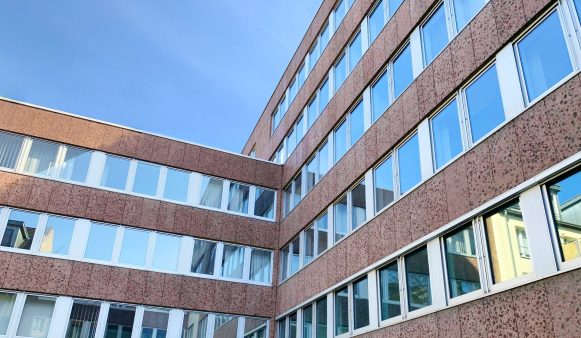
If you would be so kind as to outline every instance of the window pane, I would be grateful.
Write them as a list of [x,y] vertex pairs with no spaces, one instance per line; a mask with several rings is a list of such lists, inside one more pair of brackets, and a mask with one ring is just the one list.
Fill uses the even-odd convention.
[[91,152],[89,151],[67,146],[65,154],[64,162],[61,167],[59,176],[60,178],[77,182],[85,182],[88,171],[91,158]]
[[293,274],[298,271],[300,260],[299,262],[300,252],[300,238],[298,237],[291,243],[290,248],[290,253],[289,257],[290,261],[290,267],[289,276]]
[[282,320],[277,321],[278,327],[277,338],[285,338],[286,334],[286,318],[280,319]]
[[156,238],[154,254],[152,265],[152,267],[165,270],[174,271],[177,269],[177,265],[181,240],[181,237],[169,235],[162,234],[158,233]]
[[113,248],[117,231],[117,227],[95,223],[92,223],[91,226],[84,256],[86,258],[107,261],[111,261],[112,257]]
[[54,216],[50,216],[48,219],[45,230],[40,249],[41,252],[61,254],[64,255],[68,254],[69,249],[75,224],[75,220],[67,218],[58,217]]
[[335,30],[335,32],[343,20],[346,14],[344,0],[340,0],[337,6],[334,11]]
[[400,182],[400,193],[402,194],[406,192],[421,181],[421,174],[419,154],[418,136],[416,134],[397,150],[399,166],[398,167]]
[[243,213],[248,213],[248,206],[250,186],[239,183],[230,182],[228,210]]
[[361,58],[362,54],[361,34],[357,33],[356,37],[353,40],[349,46],[349,73],[353,70]]
[[571,60],[569,56],[557,9],[539,25],[530,32],[517,45],[518,50],[529,101],[532,101],[573,71]]
[[317,62],[320,56],[319,46],[317,41],[309,53],[309,66],[311,70],[313,69]]
[[145,262],[146,254],[148,243],[150,233],[145,231],[133,229],[126,228],[124,232],[123,238],[123,242],[119,259],[119,262],[125,264],[139,266],[144,266]]
[[289,318],[289,338],[296,338],[297,336],[297,315],[298,314],[294,313],[290,315],[289,314],[288,320]]
[[142,326],[141,338],[165,338],[167,334],[167,330],[169,318],[169,313],[164,311],[145,310],[144,312]]
[[347,216],[347,196],[345,196],[334,205],[334,212],[335,238],[335,242],[339,241],[342,238],[348,233]]
[[355,144],[364,133],[364,124],[363,109],[363,105],[362,100],[354,109],[350,114],[350,145]]
[[335,293],[335,336],[341,335],[349,332],[348,303],[348,288],[346,287]]
[[411,48],[409,43],[401,52],[398,56],[394,61],[393,66],[394,97],[395,98],[399,97],[407,88],[413,80],[413,74],[411,52]]
[[396,261],[379,270],[380,288],[381,321],[401,315],[400,296],[399,287],[398,266]]
[[559,178],[555,181],[548,184],[547,189],[550,197],[553,219],[559,235],[561,249],[563,260],[567,261],[581,256],[581,171],[578,171],[569,176]]
[[374,169],[375,207],[376,213],[382,209],[389,204],[394,201],[393,175],[392,159],[390,155],[381,165]]
[[448,42],[448,38],[445,13],[444,5],[441,5],[432,15],[430,19],[422,26],[422,36],[424,52],[424,57],[425,65],[430,64],[433,60],[444,48]]
[[459,31],[463,29],[467,24],[484,5],[486,0],[453,0],[454,10],[455,17],[456,21],[457,30]]
[[282,249],[280,253],[281,276],[281,280],[285,280],[289,275],[288,273],[289,245],[288,245]]
[[199,240],[196,239],[194,243],[193,255],[192,256],[191,272],[194,273],[213,275],[214,271],[214,267],[216,248],[216,243],[214,242]]
[[199,312],[189,311],[185,313],[182,329],[182,333],[181,338],[206,338],[207,327],[208,321],[208,314]]
[[363,180],[351,191],[352,209],[351,207],[352,217],[352,228],[355,229],[366,221],[366,208],[365,185],[365,181]]
[[100,303],[80,300],[74,300],[69,320],[66,336],[66,338],[94,338],[96,333],[97,323],[100,311]]
[[245,317],[244,332],[244,338],[266,338],[266,332],[267,320],[259,318]]
[[449,235],[444,238],[449,289],[451,298],[463,295],[481,289],[480,282],[478,262],[476,254],[476,247],[473,228],[471,225],[455,232]]
[[296,96],[296,95],[298,91],[298,83],[295,79],[289,87],[289,91],[290,101],[292,102]]
[[306,168],[306,189],[308,193],[314,186],[318,181],[318,158],[314,157],[307,163]]
[[384,15],[384,7],[383,0],[380,0],[369,17],[368,24],[369,34],[370,40],[369,38],[370,44],[374,41],[381,31],[383,29],[385,20]]
[[133,330],[133,324],[135,316],[135,307],[133,306],[117,304],[111,304],[108,315],[106,327],[106,331],[105,338],[130,338]]
[[299,89],[301,88],[304,83],[306,79],[306,69],[303,64],[299,70],[297,77],[298,79]]
[[296,130],[297,146],[300,141],[301,141],[305,134],[305,131],[303,127],[304,125],[303,119],[303,115],[301,115],[296,124]]
[[329,158],[328,143],[326,143],[320,148],[318,157],[319,161],[319,174],[321,178],[328,172],[329,168]]
[[329,24],[326,24],[322,31],[320,35],[321,51],[324,51],[327,45],[330,40],[331,36],[331,30]]
[[284,191],[283,199],[284,215],[286,216],[292,209],[291,205],[292,195],[292,181],[291,183]]
[[315,233],[314,224],[305,230],[305,242],[304,265],[308,263],[313,260],[315,252],[314,249],[315,241],[314,236],[315,238]]
[[24,172],[32,174],[44,175],[48,176],[54,174],[57,154],[59,149],[59,145],[55,143],[43,141],[36,139],[34,139],[27,158],[25,164]]
[[388,77],[387,72],[384,72],[371,88],[371,92],[372,118],[374,122],[385,112],[389,104],[388,91]]
[[353,291],[354,325],[354,329],[358,329],[369,325],[369,303],[368,286],[368,282],[367,277],[357,282],[353,283]]
[[296,147],[296,135],[294,127],[293,129],[287,137],[286,139],[287,141],[287,158],[290,157],[290,156]]
[[307,116],[308,128],[309,128],[313,125],[319,114],[317,102],[317,97],[314,97],[312,101],[309,104],[307,110]]
[[574,5],[576,9],[577,15],[578,18],[581,19],[581,0],[574,0]]
[[530,258],[524,222],[518,200],[509,205],[501,208],[485,218],[485,222],[494,283],[498,283],[531,273],[532,271],[532,264]]
[[0,167],[14,169],[21,149],[24,138],[21,136],[0,132]]
[[135,180],[133,186],[133,192],[134,192],[151,196],[155,196],[156,194],[160,171],[160,167],[156,165],[149,164],[144,162],[138,162],[135,176]]
[[347,76],[347,70],[346,59],[345,54],[343,54],[335,65],[334,70],[334,80],[335,84],[334,89],[335,93],[337,92],[345,80]]
[[254,215],[257,216],[272,219],[274,218],[274,213],[275,193],[274,191],[257,187],[256,189],[255,204]]
[[184,171],[168,168],[165,182],[164,193],[164,198],[167,199],[183,202],[186,202],[188,193],[189,177],[189,173]]
[[409,312],[431,305],[431,298],[430,281],[427,249],[425,247],[405,257],[405,264]]
[[339,127],[334,131],[334,158],[336,164],[343,156],[347,150],[347,124],[344,120]]
[[224,245],[224,250],[222,262],[222,276],[225,277],[241,279],[243,276],[244,254],[244,247],[229,245]]
[[237,333],[238,317],[231,316],[227,315],[216,315],[215,327],[214,332],[214,338],[237,338]]
[[217,178],[206,176],[202,176],[200,205],[215,208],[220,208],[221,204],[223,187],[223,180]]
[[117,189],[124,190],[126,183],[129,169],[130,161],[127,159],[116,157],[111,156],[107,156],[102,177],[101,182],[101,186]]
[[22,337],[47,338],[55,305],[55,298],[49,297],[31,295],[27,295],[24,307],[21,315],[19,324],[16,335]]
[[474,143],[499,125],[505,120],[504,110],[497,76],[496,66],[492,66],[465,90],[470,123],[472,140]]
[[400,6],[403,1],[404,0],[389,0],[389,10],[390,16],[394,16],[393,15]]
[[17,210],[11,210],[4,234],[2,240],[1,246],[30,250],[31,246],[39,220],[39,214],[35,213]]
[[320,90],[318,95],[319,99],[319,105],[318,114],[320,114],[326,107],[329,101],[330,94],[329,92],[330,90],[328,80],[325,80],[323,84],[321,85]]
[[460,130],[460,125],[456,100],[454,100],[434,117],[430,119],[436,169],[447,163],[462,151],[462,142]]
[[311,338],[313,337],[312,332],[313,328],[313,324],[312,320],[313,316],[313,310],[312,305],[308,305],[310,306],[305,307],[302,312],[303,316],[303,333],[302,338]]
[[272,253],[269,251],[257,249],[252,249],[251,255],[250,270],[250,279],[253,281],[265,283],[270,283],[271,279],[271,263]]
[[327,300],[325,296],[316,302],[316,338],[327,338]]
[[6,335],[16,297],[15,294],[0,292],[0,335]]
[[327,214],[325,213],[324,215],[320,217],[317,221],[318,243],[317,248],[317,255],[319,255],[324,251],[327,249],[328,243],[328,225]]
[[293,180],[294,190],[293,203],[293,207],[297,205],[300,201],[302,197],[302,174],[300,174]]

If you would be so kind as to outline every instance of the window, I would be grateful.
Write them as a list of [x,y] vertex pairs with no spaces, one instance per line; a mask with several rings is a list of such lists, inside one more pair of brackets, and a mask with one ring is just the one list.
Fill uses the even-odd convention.
[[135,316],[136,308],[133,306],[117,304],[111,304],[109,310],[107,319],[106,328],[105,338],[130,338],[132,334]]
[[202,176],[200,205],[208,207],[217,208],[221,207],[222,194],[223,188],[223,180],[217,178],[206,176]]
[[329,156],[328,143],[325,143],[319,150],[319,157],[318,155],[319,163],[319,177],[321,178],[328,172],[329,168]]
[[328,245],[328,222],[327,215],[326,213],[320,217],[317,221],[317,234],[318,238],[317,243],[317,255],[319,255],[327,249]]
[[340,0],[337,6],[334,11],[335,30],[335,32],[343,20],[346,14],[344,0]]
[[146,255],[150,232],[135,229],[125,228],[124,230],[123,241],[119,258],[119,263],[137,266],[144,266],[145,264]]
[[404,1],[402,0],[389,0],[389,10],[390,16],[393,16],[402,3]]
[[75,225],[75,220],[72,219],[54,216],[50,216],[47,222],[42,240],[40,250],[42,252],[59,254],[64,255],[68,254]]
[[372,85],[371,90],[371,102],[372,116],[373,122],[376,122],[379,118],[386,110],[389,105],[389,101],[388,90],[389,92],[388,83],[388,76],[386,70],[377,81]]
[[17,135],[1,132],[0,133],[0,167],[15,169],[16,164],[24,139],[24,137]]
[[175,271],[177,267],[179,252],[181,241],[181,237],[176,236],[172,235],[168,235],[157,233],[155,244],[154,254],[153,258],[152,267],[154,268],[171,271]]
[[412,63],[411,48],[409,43],[400,53],[393,62],[393,69],[394,99],[400,96],[408,87],[413,80],[413,72]]
[[169,312],[160,310],[146,309],[143,315],[141,335],[141,338],[165,338],[167,333],[167,329],[169,320]]
[[111,261],[117,231],[117,227],[98,223],[92,223],[90,229],[88,240],[84,256],[86,258],[107,261]]
[[[498,283],[526,275],[532,271],[532,263],[529,257],[523,257],[519,251],[519,246],[526,244],[528,248],[528,243],[526,239],[525,226],[518,201],[514,201],[506,206],[500,208],[485,217],[485,224],[488,241],[489,256],[492,267],[492,275],[494,283]],[[523,241],[519,245],[519,241],[517,231],[522,231],[525,236]]]
[[481,289],[478,260],[476,253],[476,245],[473,226],[469,225],[458,230],[444,237],[445,256],[446,262],[448,286],[450,298],[457,297]]
[[467,24],[485,4],[485,0],[453,0],[454,13],[455,15],[457,31],[462,30]]
[[361,35],[362,34],[358,33],[357,34],[350,44],[348,52],[349,52],[349,73],[353,70],[361,58],[362,56],[362,48]]
[[124,190],[126,185],[129,170],[130,160],[118,157],[108,155],[106,159],[101,181],[101,186],[115,189]]
[[266,283],[270,283],[271,279],[271,259],[272,253],[269,251],[257,249],[252,249],[251,253],[250,272],[250,280],[257,282]]
[[292,182],[291,182],[288,187],[284,190],[283,194],[284,212],[285,216],[289,214],[292,209],[291,203],[292,195]]
[[429,65],[444,48],[447,44],[449,40],[447,30],[446,15],[443,3],[432,15],[430,18],[421,28],[424,56],[424,65]]
[[558,233],[560,241],[560,248],[563,261],[568,261],[581,256],[581,171],[578,169],[571,174],[558,178],[554,181],[547,184],[547,190],[552,210],[552,217]]
[[313,307],[314,306],[310,305],[306,307],[304,307],[302,312],[303,324],[303,333],[302,338],[312,338],[313,336],[312,331],[313,333]]
[[74,300],[70,315],[66,334],[66,338],[95,338],[98,319],[100,311],[100,303],[81,300]]
[[300,238],[298,237],[291,243],[290,247],[289,256],[290,263],[289,272],[289,276],[292,275],[298,271],[300,262]]
[[351,198],[351,209],[352,229],[355,229],[366,221],[366,206],[365,185],[365,181],[363,180],[350,192]]
[[348,298],[348,286],[343,288],[335,293],[335,337],[349,332],[349,321]]
[[47,338],[53,314],[55,303],[55,298],[42,296],[31,295],[27,295],[22,313],[20,319],[16,335],[20,337],[24,337]]
[[338,201],[334,206],[334,218],[335,242],[339,241],[342,238],[347,235],[348,231],[347,201],[347,197],[346,195]]
[[228,210],[241,213],[248,213],[248,206],[250,186],[244,184],[231,182],[230,184],[229,195]]
[[377,37],[383,28],[386,21],[385,18],[385,11],[384,4],[383,0],[379,0],[372,12],[369,16],[368,22],[369,36],[369,40],[371,44]]
[[244,338],[266,338],[267,334],[266,335],[267,321],[264,319],[248,317],[245,317],[244,334]]
[[200,312],[191,311],[187,311],[185,314],[182,327],[182,333],[181,338],[204,338],[206,337],[208,322],[208,314]]
[[326,296],[316,301],[316,338],[327,338],[327,301]]
[[296,123],[296,140],[297,146],[300,141],[301,141],[305,134],[305,131],[303,127],[304,126],[303,121],[303,115],[301,114]]
[[400,297],[399,276],[397,262],[394,262],[379,270],[380,296],[381,320],[385,320],[401,315]]
[[24,172],[31,174],[50,176],[55,174],[57,155],[59,151],[59,145],[55,143],[35,139],[34,138],[25,162]]
[[273,114],[271,118],[272,122],[272,131],[270,132],[274,132],[275,131],[277,127],[280,122],[281,117],[279,112],[278,107]]
[[318,175],[318,159],[315,155],[306,165],[306,191],[309,192],[315,185],[318,181],[319,180]]
[[216,248],[217,244],[213,242],[195,239],[194,246],[192,257],[192,262],[190,271],[193,273],[213,275],[214,271]]
[[302,197],[302,174],[300,174],[294,179],[293,184],[294,189],[293,196],[293,208],[297,206],[300,201]]
[[328,79],[325,79],[319,90],[318,99],[319,97],[319,103],[318,116],[325,109],[329,102],[329,99],[331,95],[330,92],[329,83]]
[[285,246],[280,252],[280,256],[281,276],[281,281],[285,280],[288,276],[289,276],[288,271],[289,251],[290,245]]
[[378,212],[394,201],[393,169],[392,166],[392,158],[390,155],[384,162],[374,169],[375,212]]
[[334,69],[334,83],[335,81],[334,91],[337,92],[345,80],[347,76],[346,54],[344,53],[339,59],[339,61],[335,64]]
[[278,326],[278,330],[277,338],[285,338],[286,336],[286,318],[283,318],[277,322]]
[[430,305],[432,301],[431,298],[430,281],[428,257],[427,248],[425,247],[405,256],[405,262],[406,278],[409,312],[414,311]]
[[472,142],[476,142],[486,135],[505,120],[504,110],[497,75],[496,66],[494,65],[487,70],[475,81],[471,85],[466,88],[465,93],[470,125],[470,129]]
[[297,75],[298,83],[298,87],[301,88],[304,83],[306,79],[306,70],[303,63],[300,68]]
[[312,70],[317,62],[320,56],[320,54],[318,40],[317,40],[309,53],[309,66],[310,70]]
[[85,182],[89,168],[90,163],[91,159],[91,151],[84,150],[77,148],[68,146],[63,148],[65,153],[63,162],[60,169],[59,178],[73,181],[78,182]]
[[257,187],[255,195],[255,202],[254,215],[257,216],[272,219],[274,218],[275,192],[274,191],[262,188]]
[[308,129],[309,128],[310,128],[318,117],[319,113],[317,103],[317,99],[316,95],[308,105],[307,112]]
[[336,164],[343,156],[347,150],[347,122],[344,120],[338,128],[334,132],[334,158]]
[[216,315],[216,318],[214,332],[214,338],[237,338],[237,333],[238,317],[226,315]]
[[176,201],[182,202],[186,202],[187,200],[189,181],[189,173],[179,170],[168,168],[166,177],[163,197],[166,199]]
[[364,328],[370,324],[369,313],[369,305],[368,282],[367,277],[353,283],[353,302],[354,324],[354,329]]
[[16,295],[11,293],[0,292],[0,335],[6,335],[8,327],[10,322],[10,318],[13,310],[16,298]]
[[298,82],[295,80],[294,79],[291,85],[289,85],[289,92],[290,102],[292,102],[296,96],[296,95],[298,91]]
[[4,234],[2,240],[1,246],[21,249],[30,250],[39,220],[39,214],[25,211],[15,210],[11,210]]
[[520,41],[516,45],[517,52],[519,57],[521,71],[526,91],[526,96],[529,102],[533,101],[573,71],[571,59],[568,53],[567,46],[559,17],[558,11],[554,10],[551,14],[530,32]]
[[237,246],[231,245],[224,245],[224,249],[222,263],[222,276],[230,278],[242,279],[243,275],[244,255],[244,247]]
[[290,315],[289,316],[289,338],[296,338],[297,336],[297,316],[296,312]]
[[421,174],[419,154],[418,136],[416,134],[404,143],[397,151],[398,160],[399,188],[400,194],[404,194],[421,181]]
[[321,54],[322,54],[331,38],[331,31],[328,23],[326,23],[324,28],[322,30],[320,36],[321,50]]
[[296,147],[296,133],[294,128],[293,128],[287,137],[287,158],[290,157],[290,156]]
[[303,265],[305,265],[311,261],[312,261],[315,255],[315,248],[314,250],[315,242],[315,224],[310,225],[304,232],[305,243],[304,248],[305,248],[304,259]]
[[455,98],[454,100],[435,116],[430,119],[430,123],[434,153],[434,161],[436,169],[440,168],[461,152],[463,150],[457,102]]
[[137,164],[136,172],[133,187],[133,192],[146,195],[152,196],[156,196],[158,181],[159,181],[160,167],[158,166],[139,161]]
[[349,116],[350,126],[350,145],[354,145],[360,138],[364,132],[364,128],[363,105],[363,101],[360,101],[357,105],[351,112]]

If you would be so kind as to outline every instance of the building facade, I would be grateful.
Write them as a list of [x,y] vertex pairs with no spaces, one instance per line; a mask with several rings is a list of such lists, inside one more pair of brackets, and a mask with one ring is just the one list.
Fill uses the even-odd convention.
[[28,337],[325,338],[355,336],[404,337],[493,337],[506,336],[581,337],[581,22],[581,0],[324,0],[241,153],[235,154],[9,100],[0,100],[0,337]]

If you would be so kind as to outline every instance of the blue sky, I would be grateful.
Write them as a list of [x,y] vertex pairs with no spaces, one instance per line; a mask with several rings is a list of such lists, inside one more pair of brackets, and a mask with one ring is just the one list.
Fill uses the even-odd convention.
[[237,152],[241,150],[319,6],[321,0],[109,0],[89,1],[67,0],[2,0],[0,4],[0,96],[116,123]]

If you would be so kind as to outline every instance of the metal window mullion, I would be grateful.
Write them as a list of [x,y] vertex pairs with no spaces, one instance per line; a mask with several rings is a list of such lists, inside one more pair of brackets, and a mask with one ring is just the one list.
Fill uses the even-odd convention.
[[133,159],[131,159],[130,162],[128,174],[125,187],[124,190],[126,192],[132,192],[135,179],[138,161],[139,160]]
[[352,190],[349,190],[346,195],[347,197],[347,233],[344,235],[346,236],[351,233],[354,229],[353,228],[353,219],[352,214],[353,210],[352,205]]
[[[394,69],[394,65],[393,60],[388,63],[388,65],[386,69],[386,74],[388,77],[388,89],[387,87],[388,93],[387,91],[388,99],[388,109],[395,100],[395,89]],[[384,113],[386,112],[381,112]]]
[[243,316],[239,316],[237,319],[237,331],[236,338],[244,338],[245,324],[245,317]]
[[253,248],[249,247],[243,247],[244,252],[243,269],[243,275],[242,279],[247,281],[250,280],[250,272],[251,262],[252,252]]
[[335,241],[335,237],[334,210],[333,204],[332,204],[327,207],[327,217],[328,237],[327,248],[331,248],[333,245]]
[[425,181],[433,175],[435,167],[434,162],[435,158],[432,146],[433,143],[431,137],[430,119],[426,119],[419,124],[417,131],[418,142],[419,150],[419,154],[421,173],[421,181]]
[[351,335],[354,330],[354,300],[353,283],[349,283],[347,287],[348,289],[348,319],[348,330]]
[[407,285],[404,256],[398,258],[399,283],[400,293],[400,302],[401,318],[406,320],[408,313],[408,304],[407,289]]
[[16,295],[15,301],[13,307],[12,312],[7,330],[7,337],[15,337],[20,321],[26,298],[26,294],[22,293],[15,293]]
[[86,179],[86,184],[91,187],[95,187],[100,186],[103,174],[106,160],[106,154],[102,152],[98,151],[93,151],[91,155],[91,159],[89,164],[88,173]]
[[135,310],[135,314],[134,319],[132,331],[131,338],[140,338],[141,336],[142,326],[143,322],[143,318],[145,310],[144,306],[137,306]]
[[202,175],[199,173],[191,172],[189,175],[188,185],[187,200],[186,204],[196,206],[200,204],[201,194],[201,185]]
[[43,213],[39,215],[39,217],[38,221],[31,245],[30,250],[30,252],[39,252],[41,248],[42,241],[45,233],[46,227],[48,221],[48,217],[49,217],[47,213]]
[[177,271],[183,274],[189,274],[191,271],[191,266],[193,258],[194,238],[187,236],[181,236],[178,264]]
[[453,0],[444,0],[445,13],[447,30],[448,36],[448,45],[458,33],[457,28],[455,22],[455,14],[454,7],[452,1]]
[[222,242],[217,242],[216,245],[216,254],[214,262],[214,267],[213,272],[214,276],[221,276],[222,272],[222,263],[224,252],[224,243]]
[[306,246],[306,241],[305,230],[304,230],[299,233],[299,265],[298,270],[302,269],[304,265],[305,252]]
[[553,249],[554,254],[557,260],[559,270],[563,269],[563,263],[565,262],[563,254],[561,249],[561,245],[559,233],[553,217],[553,210],[551,207],[551,203],[550,196],[547,189],[547,185],[543,185],[542,188],[543,200],[545,208],[547,211],[547,218],[549,225],[549,230],[550,230]]
[[168,167],[164,166],[160,166],[160,172],[158,180],[158,183],[156,191],[156,197],[160,199],[164,199],[164,193],[166,182],[168,170]]
[[102,302],[100,305],[99,313],[94,337],[100,338],[105,336],[107,320],[110,307],[110,303],[108,302]]
[[416,79],[420,75],[424,68],[424,59],[422,47],[421,34],[421,30],[419,26],[412,31],[410,38],[410,47],[411,51],[412,67],[413,79]]
[[228,180],[223,180],[223,185],[221,202],[220,209],[223,210],[227,210],[228,206],[229,193],[230,187],[231,182]]
[[0,209],[0,235],[2,235],[3,237],[6,227],[7,227],[7,223],[9,219],[10,209],[6,207]]
[[507,120],[518,114],[525,109],[525,100],[528,100],[528,95],[526,91],[526,86],[519,67],[520,61],[518,55],[518,48],[516,43],[514,44],[509,44],[500,50],[496,55],[496,64],[497,74],[504,113]]
[[572,64],[574,70],[581,68],[581,37],[577,36],[578,31],[577,28],[578,20],[576,23],[575,17],[574,8],[570,8],[572,5],[566,1],[561,1],[557,9],[562,27],[568,51]]
[[[184,316],[185,313],[184,310],[178,309],[172,309],[169,311],[169,315],[167,331],[167,337],[180,337],[182,333]],[[198,338],[203,338],[202,336]]]
[[125,227],[118,226],[117,229],[114,244],[112,256],[112,260],[111,258],[112,263],[117,264],[119,263],[119,259],[123,243],[124,234],[125,230]]
[[399,161],[398,148],[397,148],[393,151],[392,158],[392,172],[393,176],[394,192],[394,201],[398,199],[401,195],[399,180]]
[[379,326],[379,318],[380,312],[378,308],[379,300],[380,300],[378,290],[378,279],[377,270],[373,270],[367,273],[368,287],[368,293],[369,301],[368,299],[369,323],[371,328],[375,328]]
[[460,125],[460,129],[462,145],[463,152],[469,149],[470,145],[470,138],[467,123],[467,111],[465,101],[465,97],[462,90],[456,96],[456,101],[458,118]]
[[484,293],[487,293],[489,289],[488,286],[487,272],[485,250],[483,246],[484,241],[483,236],[484,236],[482,227],[478,219],[474,219],[471,223],[472,225],[473,231],[475,238],[475,250],[476,252],[480,284],[481,284],[481,288]]
[[335,310],[334,298],[334,294],[335,293],[331,292],[326,295],[327,314],[326,312],[327,318],[327,338],[333,338],[334,336],[334,331],[336,323],[335,322],[334,310]]
[[67,329],[68,320],[72,309],[73,301],[73,297],[63,296],[59,296],[56,300],[54,307],[53,314],[51,320],[47,338],[60,338],[65,336]]
[[480,245],[482,252],[482,261],[483,273],[484,281],[483,286],[485,286],[485,293],[489,293],[493,284],[492,272],[491,267],[489,256],[487,241],[486,229],[484,223],[483,216],[478,216],[475,221],[475,225],[477,225],[479,229],[480,239]]
[[427,244],[428,258],[429,274],[432,303],[432,306],[438,309],[446,307],[446,288],[444,280],[445,278],[443,267],[442,251],[439,238],[431,239]]
[[373,175],[373,168],[372,168],[366,172],[364,180],[366,182],[365,187],[365,197],[366,217],[366,221],[372,219],[375,214],[375,210],[374,189],[375,183]]
[[91,224],[89,220],[85,219],[76,219],[74,227],[73,232],[68,254],[72,258],[79,259],[83,257],[87,244],[90,231]]
[[61,175],[67,150],[67,146],[63,145],[64,144],[59,144],[55,161],[54,169],[53,170],[48,177],[55,179],[58,179]]
[[152,266],[155,253],[155,250],[158,233],[153,231],[148,231],[148,242],[146,251],[145,268],[151,268]]
[[256,192],[257,189],[255,185],[250,185],[249,188],[249,193],[248,210],[248,214],[252,216],[255,216]]
[[15,172],[20,172],[18,173],[24,172],[27,158],[28,158],[32,144],[33,140],[29,137],[25,137],[22,143],[21,150],[19,155],[15,166]]
[[[216,315],[211,313],[210,312],[207,316],[208,320],[206,322],[206,337],[204,338],[212,338],[214,337],[215,323],[216,319]],[[201,337],[199,338],[203,338],[205,337]]]

